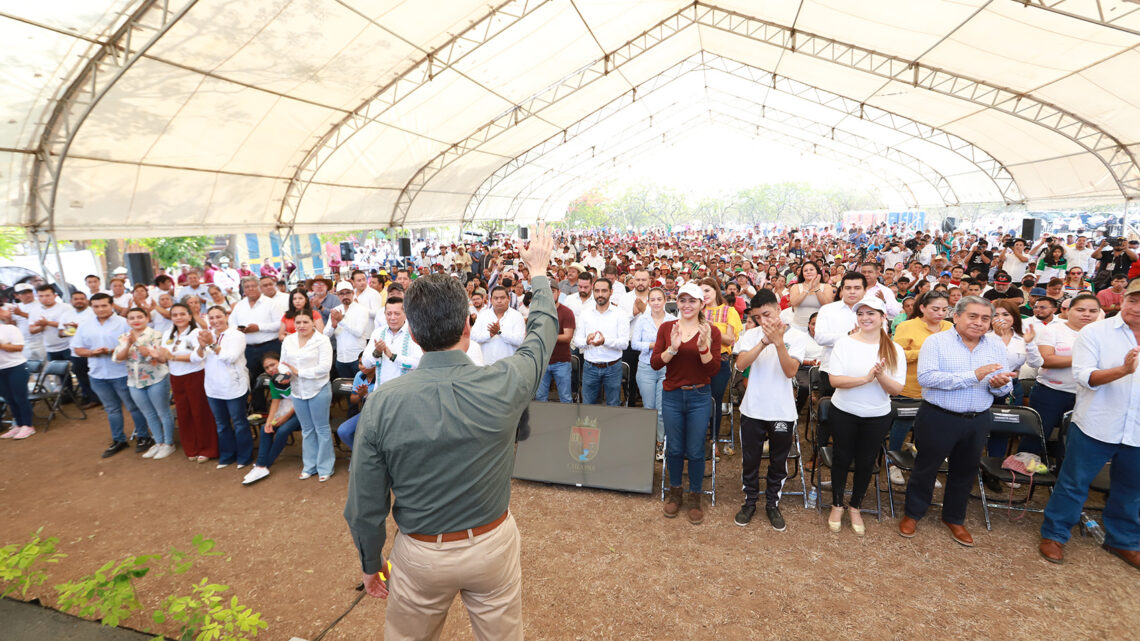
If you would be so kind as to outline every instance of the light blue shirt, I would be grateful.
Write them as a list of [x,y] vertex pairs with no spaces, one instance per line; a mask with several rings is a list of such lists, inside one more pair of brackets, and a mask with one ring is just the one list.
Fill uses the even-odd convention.
[[[654,325],[651,313],[647,310],[635,318],[632,331],[631,342],[631,348],[639,351],[639,362],[649,366],[652,353],[658,335],[658,327]],[[666,311],[663,322],[677,320],[676,316]]]
[[[76,334],[71,340],[71,349],[80,348],[92,350],[104,347],[114,350],[118,345],[118,340],[120,336],[129,332],[130,328],[125,318],[113,313],[105,322],[93,317],[88,321],[79,323]],[[110,353],[104,355],[88,358],[89,377],[104,380],[122,378],[126,378],[128,374],[125,361],[117,362],[113,360]]]
[[920,350],[918,364],[918,382],[922,388],[922,397],[926,401],[953,412],[979,412],[988,410],[996,397],[1003,397],[1012,391],[1012,381],[999,388],[990,387],[990,383],[993,373],[978,381],[975,371],[981,366],[996,364],[1004,366],[1000,371],[1007,371],[1008,357],[1005,345],[999,338],[990,334],[983,335],[972,351],[967,347],[955,327],[928,337]]

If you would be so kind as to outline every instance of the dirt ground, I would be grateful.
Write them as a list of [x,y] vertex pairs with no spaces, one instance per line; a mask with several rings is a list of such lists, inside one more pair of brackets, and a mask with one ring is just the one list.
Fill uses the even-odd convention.
[[[847,527],[838,536],[827,532],[824,515],[804,510],[798,496],[784,499],[787,532],[772,531],[761,511],[747,529],[732,523],[743,494],[738,486],[740,455],[723,458],[718,473],[719,499],[700,526],[662,518],[658,497],[514,482],[511,508],[521,529],[526,637],[532,639],[855,639],[1136,639],[1140,625],[1140,574],[1093,545],[1091,538],[1073,538],[1063,566],[1048,565],[1036,552],[1040,514],[1012,524],[1000,513],[986,533],[979,503],[972,502],[968,524],[978,544],[970,550],[953,543],[934,512],[920,523],[918,535],[909,541],[896,535],[896,520],[867,518],[867,536],[859,540]],[[68,557],[51,570],[48,585],[89,573],[107,560],[189,546],[193,534],[214,538],[224,555],[199,562],[189,576],[230,585],[241,600],[263,614],[270,627],[261,638],[284,641],[294,636],[312,639],[352,603],[361,573],[342,514],[347,485],[347,455],[339,451],[335,475],[329,482],[299,481],[300,445],[288,447],[268,479],[248,488],[239,484],[244,471],[191,463],[179,454],[160,461],[143,460],[130,449],[104,461],[99,455],[110,439],[103,413],[96,409],[87,421],[56,420],[50,431],[20,442],[0,441],[0,544],[23,541],[38,528],[59,539]],[[366,597],[325,639],[382,639],[384,602]],[[179,585],[168,578],[146,579],[139,585],[147,608]],[[472,638],[464,611],[457,598],[441,638]],[[138,629],[149,628],[149,610],[126,623]],[[50,589],[37,592],[53,605]]]

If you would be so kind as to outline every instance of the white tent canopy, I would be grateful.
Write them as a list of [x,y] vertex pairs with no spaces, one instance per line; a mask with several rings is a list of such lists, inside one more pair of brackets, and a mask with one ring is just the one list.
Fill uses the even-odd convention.
[[5,188],[1,223],[69,239],[292,230],[299,232],[451,224],[483,219],[558,219],[573,196],[617,163],[708,127],[727,127],[864,170],[887,200],[905,206],[952,206],[969,202],[1041,205],[1126,201],[1140,197],[1140,4],[1132,0],[722,0],[514,0],[489,8],[484,2],[391,0],[0,0],[0,33],[5,62],[0,119],[0,165]]

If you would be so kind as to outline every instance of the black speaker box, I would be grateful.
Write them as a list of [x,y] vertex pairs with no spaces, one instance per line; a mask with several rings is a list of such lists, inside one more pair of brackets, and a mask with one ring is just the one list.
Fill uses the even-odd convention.
[[405,257],[412,257],[411,238],[399,238],[400,256]]
[[146,252],[129,252],[125,254],[126,261],[126,265],[131,284],[143,283],[148,285],[152,285],[155,277],[152,257],[150,253]]
[[355,252],[353,243],[350,241],[341,241],[340,246],[341,259],[345,262],[353,262],[355,259]]
[[956,217],[947,217],[943,219],[942,227],[942,231],[947,233],[952,232],[956,230],[958,225]]
[[1039,239],[1043,231],[1043,225],[1041,219],[1031,218],[1025,218],[1023,220],[1021,237],[1030,243]]
[[521,240],[528,240],[528,228],[524,226],[520,226],[518,230],[518,238]]

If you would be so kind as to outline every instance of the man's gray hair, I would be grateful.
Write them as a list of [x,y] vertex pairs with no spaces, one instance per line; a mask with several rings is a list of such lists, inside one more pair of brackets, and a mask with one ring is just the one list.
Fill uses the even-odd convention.
[[987,307],[992,315],[994,311],[994,307],[992,302],[980,296],[965,296],[958,300],[953,311],[953,316],[957,316],[963,314],[969,305],[981,305]]
[[246,276],[241,278],[239,283],[239,287],[244,288],[245,282],[252,282],[259,287],[259,278],[254,276]]
[[465,326],[469,321],[469,302],[465,289],[457,280],[445,274],[437,273],[415,279],[407,289],[404,296],[404,306],[406,317],[415,340],[424,352],[447,350],[459,342]]

